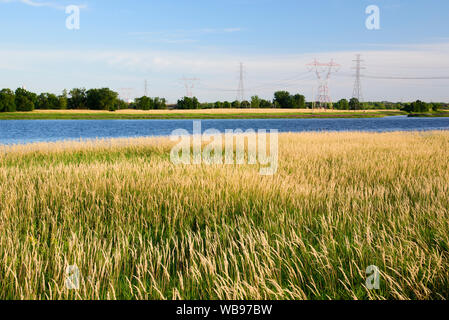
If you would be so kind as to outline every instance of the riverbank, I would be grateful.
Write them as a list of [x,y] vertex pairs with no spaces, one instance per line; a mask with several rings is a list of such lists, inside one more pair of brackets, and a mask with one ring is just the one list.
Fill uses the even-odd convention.
[[407,115],[403,112],[398,110],[378,110],[356,111],[350,111],[315,109],[317,110],[305,109],[212,109],[208,110],[152,110],[148,111],[132,110],[121,110],[113,112],[105,111],[81,110],[37,110],[30,112],[0,113],[0,120],[107,120],[120,119],[127,120],[150,119],[263,119],[278,118],[282,119],[289,118],[305,119],[310,118],[359,118],[382,117],[400,115]]
[[438,117],[448,117],[449,119],[449,111],[442,111],[440,112],[420,113],[412,113],[407,116],[411,117],[415,117],[416,118],[421,117],[425,118]]
[[[143,138],[82,142],[44,143],[0,148],[0,262],[0,299],[289,299],[443,299],[449,297],[449,131],[431,132],[360,133],[350,132],[283,134],[279,135],[279,168],[274,176],[260,176],[258,165],[173,165],[170,160],[170,150],[175,143],[166,138]],[[65,286],[68,265],[79,269],[79,291],[68,290]],[[380,271],[379,291],[366,288],[367,267],[373,265]]]

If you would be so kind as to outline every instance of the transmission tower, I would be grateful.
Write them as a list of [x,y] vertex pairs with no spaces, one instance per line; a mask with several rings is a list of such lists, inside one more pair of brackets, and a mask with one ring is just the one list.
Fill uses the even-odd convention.
[[189,97],[193,97],[193,89],[195,86],[195,82],[201,80],[197,78],[188,78],[184,77],[180,80],[184,81],[184,83],[186,90],[186,96]]
[[237,92],[237,100],[241,102],[244,101],[245,97],[244,88],[244,68],[243,63],[240,63],[240,69],[239,84]]
[[361,60],[361,56],[362,55],[358,54],[356,56],[356,60],[352,61],[355,62],[355,67],[352,68],[356,70],[355,75],[355,81],[353,93],[353,98],[357,98],[359,102],[362,102],[363,100],[362,88],[361,81],[361,70],[366,68],[362,67],[362,62],[365,60]]
[[134,88],[119,88],[118,90],[121,98],[125,101],[128,102],[131,100],[131,95]]
[[148,96],[148,83],[146,79],[144,82],[144,96]]
[[330,77],[333,72],[337,72],[341,66],[333,62],[333,59],[328,63],[323,63],[319,62],[315,59],[313,62],[307,65],[310,69],[310,71],[315,71],[319,85],[318,88],[318,95],[316,100],[319,104],[321,108],[325,108],[327,104],[328,108],[332,108],[332,100],[329,93],[329,89],[328,85]]

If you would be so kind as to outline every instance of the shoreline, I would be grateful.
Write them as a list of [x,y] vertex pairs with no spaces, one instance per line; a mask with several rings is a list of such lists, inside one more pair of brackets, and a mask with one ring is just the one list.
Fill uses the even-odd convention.
[[343,118],[378,118],[392,116],[408,115],[407,113],[397,110],[342,111],[328,111],[320,110],[314,111],[306,109],[291,110],[287,109],[283,110],[275,109],[276,110],[237,109],[230,110],[224,109],[212,109],[208,110],[154,110],[150,111],[124,110],[115,112],[84,110],[62,110],[53,111],[43,110],[28,112],[0,113],[0,120],[176,120],[228,119],[232,120],[237,119],[320,119]]
[[[106,143],[112,145],[116,143],[129,143],[133,144],[135,141],[142,140],[158,140],[162,141],[170,139],[170,135],[156,135],[152,136],[107,137],[85,138],[80,138],[57,140],[47,140],[23,142],[6,144],[0,141],[0,151],[3,151],[1,149],[17,147],[32,147],[47,146],[51,145],[56,146],[61,146],[68,145],[66,146],[81,145],[92,145],[100,143]],[[423,130],[403,130],[381,131],[342,130],[342,131],[335,130],[331,131],[306,131],[296,132],[292,131],[288,132],[279,132],[279,135],[297,135],[318,134],[322,135],[331,134],[341,134],[345,133],[352,134],[378,134],[376,135],[390,134],[439,133],[449,132],[449,129],[427,129]],[[193,134],[189,134],[188,137],[193,137]]]

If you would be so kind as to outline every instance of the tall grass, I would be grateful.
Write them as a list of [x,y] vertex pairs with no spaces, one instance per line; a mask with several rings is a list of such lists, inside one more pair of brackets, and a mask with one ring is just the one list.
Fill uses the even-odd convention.
[[[163,138],[41,144],[0,148],[0,299],[447,299],[449,295],[449,132],[423,133],[318,133],[284,134],[279,137],[280,159],[278,174],[271,177],[260,176],[257,166],[206,166],[174,166],[168,156],[173,143]],[[78,265],[82,276],[80,290],[69,290],[64,286],[66,266]],[[370,290],[365,286],[366,268],[375,264],[381,271],[380,290]]]

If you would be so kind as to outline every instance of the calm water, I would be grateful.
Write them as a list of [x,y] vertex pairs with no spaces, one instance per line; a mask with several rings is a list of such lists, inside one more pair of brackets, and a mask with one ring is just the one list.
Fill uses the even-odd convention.
[[[0,120],[0,144],[19,144],[46,141],[50,142],[64,140],[106,138],[152,136],[169,136],[174,129],[185,129],[192,133],[193,120]],[[398,131],[408,131],[417,130],[421,131],[436,130],[449,130],[449,118],[408,118],[404,116],[356,119],[282,119],[220,120],[201,120],[203,131],[210,128],[215,128],[222,132],[226,129],[277,129],[282,132],[329,131],[368,131],[375,132]]]

